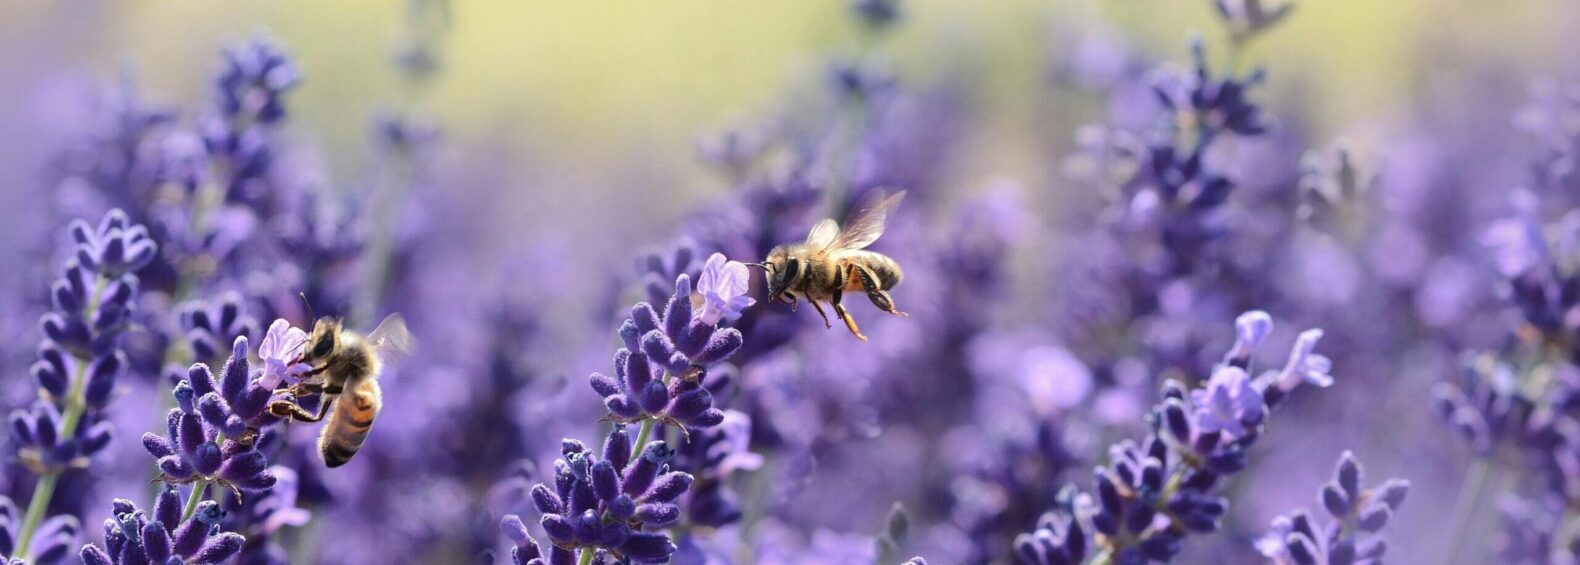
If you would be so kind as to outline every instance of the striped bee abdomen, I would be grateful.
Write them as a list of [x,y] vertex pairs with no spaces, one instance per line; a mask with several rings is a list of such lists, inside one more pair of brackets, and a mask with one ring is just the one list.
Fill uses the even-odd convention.
[[350,460],[363,445],[381,405],[381,390],[375,379],[367,379],[352,390],[346,391],[338,400],[319,438],[319,450],[324,463],[329,468],[341,466]]
[[898,263],[890,257],[880,254],[874,253],[874,260],[869,266],[878,280],[880,289],[885,290],[893,289],[903,280],[903,272]]
[[[882,254],[863,250],[849,252],[843,259],[841,268],[848,273],[843,283],[843,289],[849,291],[886,290],[892,289],[902,281],[903,273],[897,262]],[[869,289],[863,274],[872,279],[877,288]],[[859,272],[864,269],[866,273]]]

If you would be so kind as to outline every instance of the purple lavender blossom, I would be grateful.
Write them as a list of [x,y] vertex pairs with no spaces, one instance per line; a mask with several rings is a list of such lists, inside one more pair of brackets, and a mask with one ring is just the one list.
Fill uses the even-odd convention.
[[763,465],[763,456],[749,451],[752,424],[749,415],[732,410],[725,410],[722,422],[717,426],[701,429],[687,437],[677,451],[674,466],[691,474],[695,479],[684,500],[685,518],[688,523],[718,528],[739,521],[742,516],[738,494],[730,487],[730,480],[735,471],[754,471]]
[[1265,401],[1244,370],[1236,367],[1226,367],[1215,371],[1204,388],[1190,391],[1191,403],[1194,407],[1193,420],[1200,433],[1209,434],[1218,434],[1230,440],[1246,437],[1265,417]]
[[224,65],[214,80],[215,105],[225,117],[234,120],[252,120],[266,124],[278,121],[284,116],[283,95],[300,81],[300,75],[296,66],[282,51],[266,38],[259,37],[253,40],[229,46],[223,51]]
[[218,525],[226,514],[215,501],[202,501],[194,509],[183,513],[180,496],[171,486],[158,494],[151,517],[129,500],[116,499],[112,506],[112,518],[105,521],[105,548],[92,544],[82,547],[81,556],[84,565],[132,565],[141,563],[192,564],[222,563],[240,551],[245,539],[239,534],[219,531]]
[[200,493],[210,482],[237,491],[254,491],[267,489],[275,484],[276,478],[268,469],[267,458],[255,447],[262,429],[281,420],[267,410],[278,382],[267,382],[261,371],[255,374],[249,370],[247,339],[238,338],[220,376],[217,380],[206,364],[192,365],[187,379],[177,384],[173,393],[178,405],[168,415],[166,436],[146,432],[142,439],[144,447],[157,461],[161,480],[171,484],[195,484],[194,489]]
[[301,527],[312,519],[312,512],[297,506],[298,491],[300,480],[297,473],[288,467],[274,465],[267,471],[277,479],[275,483],[263,496],[248,497],[238,504],[229,503],[232,499],[227,499],[227,514],[222,529],[226,531],[244,532],[246,540],[237,556],[236,562],[241,565],[285,565],[290,563],[286,550],[280,544],[279,534],[285,527]]
[[572,550],[563,548],[557,545],[550,545],[546,559],[537,541],[533,540],[527,527],[517,515],[507,515],[502,520],[500,526],[505,536],[512,541],[511,554],[512,562],[516,565],[570,565],[576,562],[576,553]]
[[743,311],[755,303],[755,299],[747,296],[749,272],[747,266],[739,262],[728,261],[722,253],[715,253],[706,260],[697,283],[697,291],[702,297],[702,310],[693,314],[700,320],[709,325],[718,325],[721,320],[732,322],[739,319]]
[[[32,546],[34,550],[33,562],[43,565],[58,563],[68,557],[78,541],[80,527],[76,518],[71,516],[55,516],[44,521],[33,535]],[[9,498],[0,496],[0,557],[5,565],[26,565],[23,557],[17,550],[20,541],[18,537],[22,526],[21,516]]]
[[673,293],[673,286],[670,282],[682,275],[687,275],[696,272],[697,267],[695,263],[697,254],[696,243],[688,238],[682,238],[666,253],[654,252],[643,256],[638,262],[638,271],[641,277],[640,283],[647,292],[649,303],[665,302]]
[[193,359],[217,362],[224,351],[222,346],[238,337],[251,337],[257,332],[257,321],[245,315],[241,297],[235,293],[225,293],[218,302],[213,304],[203,301],[192,301],[182,305],[178,313],[180,327]]
[[1244,369],[1248,367],[1251,353],[1260,345],[1273,330],[1273,322],[1271,316],[1262,311],[1252,311],[1241,315],[1235,320],[1236,332],[1236,339],[1234,345],[1225,356],[1223,363]]
[[[1035,530],[1016,539],[1015,544],[1015,556],[1020,563],[1030,565],[1073,565],[1085,562],[1088,550],[1087,534],[1080,523],[1072,518],[1069,512],[1067,499],[1064,509],[1046,514],[1039,519]],[[1060,494],[1064,498],[1069,499],[1074,496],[1073,489]]]
[[[691,474],[669,470],[669,462],[674,453],[663,441],[632,445],[623,425],[617,424],[606,439],[601,458],[588,450],[578,441],[567,439],[563,441],[562,458],[555,462],[554,488],[539,484],[530,493],[534,504],[542,516],[539,521],[557,550],[580,551],[585,564],[591,552],[607,551],[617,558],[637,563],[665,563],[677,548],[667,535],[653,530],[677,523],[681,516],[679,500],[693,482]],[[520,527],[520,519],[513,515],[504,517],[505,533],[518,543],[517,560],[534,558],[535,549]],[[552,550],[550,563],[557,563]]]
[[307,335],[305,331],[292,325],[284,319],[276,319],[270,326],[258,348],[257,354],[262,364],[262,382],[274,385],[293,382],[311,368],[304,363],[292,363],[300,354],[307,341]]
[[27,411],[17,410],[9,417],[10,431],[23,464],[40,476],[16,540],[16,556],[41,560],[45,547],[31,547],[62,472],[87,465],[89,458],[103,450],[111,441],[111,426],[104,418],[104,411],[112,399],[117,380],[129,363],[118,342],[135,308],[138,280],[134,273],[152,261],[158,250],[142,225],[132,225],[124,213],[116,209],[106,214],[96,230],[80,220],[71,225],[75,254],[51,289],[53,311],[44,315],[40,323],[45,337],[39,347],[39,361],[30,369],[41,397]]
[[615,376],[593,373],[589,379],[592,388],[602,397],[612,419],[623,422],[644,421],[644,437],[655,421],[689,428],[713,427],[722,421],[724,413],[714,406],[714,396],[707,385],[708,367],[728,359],[743,343],[742,333],[734,328],[720,328],[700,316],[693,316],[692,289],[689,276],[682,274],[676,280],[674,292],[661,316],[647,303],[638,303],[618,330],[626,346],[615,353]]
[[1160,81],[1154,87],[1161,102],[1172,112],[1194,114],[1208,138],[1222,130],[1244,136],[1258,135],[1267,132],[1268,124],[1262,115],[1261,109],[1247,98],[1247,89],[1263,81],[1263,75],[1258,71],[1243,77],[1214,78],[1207,62],[1204,43],[1195,40],[1191,46],[1194,66],[1192,72],[1160,77]]
[[1409,480],[1390,479],[1372,489],[1361,488],[1362,468],[1351,452],[1347,451],[1342,454],[1334,472],[1334,479],[1322,487],[1319,499],[1332,522],[1327,526],[1320,526],[1307,511],[1301,510],[1274,520],[1271,530],[1255,543],[1262,555],[1280,565],[1331,565],[1355,563],[1380,563],[1388,547],[1381,534],[1402,504],[1410,486]]
[[1305,382],[1330,383],[1325,367],[1311,351],[1321,333],[1311,329],[1297,341],[1284,371],[1270,370],[1252,379],[1241,367],[1220,364],[1204,387],[1191,390],[1174,380],[1164,382],[1161,401],[1150,416],[1151,431],[1143,441],[1125,440],[1110,447],[1108,466],[1095,468],[1093,495],[1064,495],[1064,502],[1042,521],[1037,532],[1020,536],[1015,543],[1017,558],[1028,564],[1081,562],[1089,552],[1108,562],[1168,561],[1179,553],[1188,535],[1217,532],[1230,502],[1218,493],[1224,479],[1248,467],[1248,450],[1263,432],[1268,414],[1293,390]]
[[[1505,501],[1504,522],[1507,542],[1499,552],[1512,563],[1526,558],[1539,561],[1562,554],[1563,548],[1574,545],[1563,520],[1545,520],[1541,509],[1555,499],[1572,499],[1580,490],[1580,461],[1576,457],[1580,425],[1575,409],[1580,403],[1580,351],[1573,346],[1580,331],[1575,312],[1580,312],[1580,298],[1573,292],[1580,273],[1568,258],[1580,247],[1580,215],[1570,209],[1552,224],[1543,224],[1536,196],[1524,191],[1515,193],[1516,216],[1492,223],[1483,238],[1504,281],[1500,289],[1511,325],[1499,350],[1464,350],[1457,378],[1434,384],[1433,403],[1442,418],[1469,443],[1477,458],[1467,478],[1467,487],[1478,491],[1486,485],[1479,479],[1498,463],[1499,453],[1517,453],[1523,461],[1514,490],[1499,494]],[[1473,511],[1467,506],[1458,510],[1453,526],[1455,540],[1462,539]],[[1531,550],[1522,542],[1546,538],[1551,554]],[[1553,528],[1547,531],[1521,531],[1534,526]]]

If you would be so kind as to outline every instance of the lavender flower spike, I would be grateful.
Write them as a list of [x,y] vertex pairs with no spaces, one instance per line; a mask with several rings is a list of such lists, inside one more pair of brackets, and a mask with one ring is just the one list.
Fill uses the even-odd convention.
[[1274,326],[1271,316],[1265,311],[1257,310],[1244,313],[1236,319],[1236,340],[1230,351],[1226,354],[1224,362],[1244,369],[1248,367],[1251,353],[1259,346],[1272,331]]
[[[1152,430],[1140,441],[1128,439],[1110,447],[1108,465],[1095,467],[1093,495],[1066,493],[1058,497],[1065,503],[1043,519],[1036,532],[1016,537],[1015,552],[1020,564],[1047,565],[1084,562],[1089,553],[1106,563],[1136,563],[1171,560],[1181,552],[1187,535],[1217,532],[1230,502],[1219,492],[1224,479],[1248,467],[1248,451],[1262,434],[1269,414],[1303,381],[1329,383],[1326,359],[1311,353],[1321,331],[1309,330],[1301,335],[1285,371],[1270,371],[1253,380],[1239,365],[1219,364],[1203,388],[1192,390],[1174,380],[1164,382],[1161,401],[1147,418]],[[1358,484],[1358,472],[1341,469],[1339,484]],[[1347,502],[1360,500],[1357,489],[1346,486]]]
[[291,364],[291,360],[299,354],[307,341],[307,333],[301,329],[294,327],[285,319],[276,319],[269,327],[258,348],[258,355],[263,364],[263,382],[265,386],[272,388],[283,382],[291,382],[299,378],[305,372],[312,368],[305,363]]
[[1311,515],[1303,509],[1275,519],[1271,531],[1256,541],[1256,547],[1263,555],[1279,565],[1370,563],[1380,562],[1387,548],[1381,533],[1402,504],[1410,485],[1409,480],[1391,479],[1372,489],[1361,489],[1362,468],[1351,452],[1345,451],[1335,469],[1335,478],[1321,489],[1319,500],[1332,522],[1327,526],[1319,526]]
[[1265,389],[1263,393],[1269,406],[1274,407],[1281,403],[1287,393],[1303,383],[1325,388],[1332,385],[1334,381],[1329,372],[1332,366],[1331,360],[1322,355],[1313,353],[1316,344],[1324,334],[1321,329],[1310,329],[1301,333],[1297,338],[1285,367],[1281,372],[1264,374],[1257,379],[1258,385]]
[[[19,460],[30,470],[40,475],[16,536],[14,556],[41,563],[58,540],[39,526],[49,526],[58,533],[61,523],[44,519],[60,477],[69,468],[86,466],[92,456],[108,447],[112,433],[106,410],[114,396],[117,380],[131,365],[119,342],[121,334],[130,326],[138,302],[139,278],[134,274],[155,259],[158,249],[144,226],[134,224],[122,210],[109,210],[95,229],[81,219],[70,224],[75,254],[51,288],[51,310],[39,320],[44,338],[38,347],[38,360],[30,369],[40,393],[29,409],[13,411],[8,420]],[[35,539],[45,546],[34,546]]]
[[[639,453],[634,453],[624,425],[616,424],[606,440],[602,456],[595,455],[577,440],[563,440],[563,457],[555,462],[556,473],[553,488],[540,483],[530,492],[533,503],[542,515],[540,522],[556,549],[565,551],[603,551],[634,563],[666,563],[678,548],[661,529],[677,522],[681,515],[678,499],[692,486],[693,478],[690,474],[670,470],[669,463],[675,452],[662,441],[649,442]],[[531,554],[522,528],[513,527],[520,519],[511,516],[502,524],[507,535],[518,542],[518,553]],[[551,552],[549,563],[559,563]]]
[[231,356],[217,380],[206,364],[193,365],[186,379],[177,384],[173,392],[179,406],[168,413],[166,437],[147,432],[142,438],[145,449],[158,460],[161,480],[171,484],[197,483],[199,488],[211,482],[236,490],[263,490],[275,485],[276,477],[269,471],[266,457],[254,447],[261,429],[281,421],[267,411],[267,405],[274,394],[274,388],[265,383],[261,370],[255,376],[249,369],[246,337],[236,339]]
[[243,312],[242,298],[236,292],[225,293],[219,301],[212,303],[200,300],[190,301],[182,306],[178,314],[180,328],[194,359],[209,362],[226,353],[224,345],[239,336],[252,336],[256,334],[256,321]]
[[743,263],[727,260],[723,254],[715,253],[707,259],[697,283],[697,291],[703,298],[703,309],[695,314],[696,318],[710,325],[716,325],[722,320],[734,321],[739,318],[744,310],[754,304],[755,300],[747,295],[749,274],[748,269]]
[[[724,413],[715,406],[712,388],[721,378],[709,383],[707,368],[728,359],[744,344],[741,332],[734,328],[720,328],[693,313],[691,278],[683,274],[677,277],[674,291],[661,317],[647,302],[637,303],[618,331],[626,346],[614,354],[615,376],[594,373],[589,376],[589,384],[603,400],[612,420],[623,422],[644,422],[644,429],[654,422],[674,424],[687,429],[712,427],[723,421]],[[727,304],[737,297],[723,291],[718,296]],[[718,291],[730,285],[721,285],[711,290]],[[730,278],[722,275],[709,282]]]
[[538,543],[532,539],[528,529],[519,516],[512,514],[503,517],[501,521],[501,530],[512,543],[511,556],[514,565],[572,565],[577,558],[571,550],[551,545],[546,559]]
[[[42,565],[49,565],[60,562],[70,555],[72,548],[77,546],[80,527],[76,518],[68,515],[61,515],[46,520],[33,535],[33,562]],[[16,507],[9,498],[0,495],[0,565],[23,565],[27,563],[17,551],[21,516]]]
[[117,499],[113,502],[113,518],[105,520],[105,548],[90,544],[82,548],[80,555],[84,565],[183,564],[222,563],[240,551],[245,540],[240,534],[220,531],[219,524],[226,514],[215,501],[202,501],[190,516],[182,517],[182,500],[174,488],[167,488],[158,495],[151,517],[129,500]]

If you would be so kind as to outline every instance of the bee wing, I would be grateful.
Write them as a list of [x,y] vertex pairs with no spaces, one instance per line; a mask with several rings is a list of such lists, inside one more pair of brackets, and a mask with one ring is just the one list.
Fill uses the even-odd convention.
[[398,313],[393,313],[388,316],[373,330],[366,337],[367,342],[379,355],[381,359],[388,360],[395,357],[409,355],[416,346],[416,340],[409,332],[402,316]]
[[806,245],[812,249],[819,250],[827,248],[834,244],[840,232],[838,223],[831,219],[825,219],[815,224],[806,240]]
[[904,190],[887,197],[881,188],[874,188],[863,196],[860,202],[850,214],[843,229],[830,247],[831,250],[861,249],[870,245],[878,239],[884,231],[887,214],[901,202],[906,194]]

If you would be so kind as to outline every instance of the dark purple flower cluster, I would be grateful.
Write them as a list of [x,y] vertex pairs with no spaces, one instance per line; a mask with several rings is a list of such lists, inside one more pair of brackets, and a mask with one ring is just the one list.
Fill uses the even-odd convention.
[[241,296],[233,292],[223,294],[218,301],[193,300],[181,305],[178,310],[179,327],[193,359],[209,362],[220,362],[220,356],[225,353],[224,344],[233,342],[238,338],[247,338],[258,334],[257,320],[245,314]]
[[[669,463],[675,452],[661,440],[643,444],[639,438],[634,448],[623,424],[615,424],[605,443],[601,457],[588,450],[580,441],[564,439],[561,458],[555,462],[554,487],[538,484],[530,491],[533,504],[541,514],[540,523],[557,551],[566,553],[579,550],[584,564],[597,552],[607,552],[616,558],[636,563],[665,563],[677,549],[667,534],[653,530],[677,523],[681,516],[679,501],[694,481],[691,474],[670,470]],[[502,523],[507,535],[518,543],[517,561],[529,562],[537,556],[518,516],[510,515]],[[558,563],[551,552],[550,563]]]
[[678,449],[674,463],[675,467],[686,471],[696,477],[684,500],[685,518],[688,524],[718,528],[739,521],[743,515],[738,496],[729,486],[729,480],[735,471],[751,471],[760,467],[764,461],[761,456],[749,451],[752,423],[749,416],[733,410],[725,410],[722,422],[716,426],[699,430],[685,438]]
[[86,466],[89,458],[109,446],[112,428],[103,412],[113,398],[118,377],[127,369],[128,361],[118,342],[135,309],[139,281],[134,273],[152,261],[158,250],[143,226],[131,224],[125,213],[112,209],[95,228],[80,220],[71,224],[71,236],[75,244],[74,257],[51,287],[52,311],[44,315],[40,322],[45,338],[39,346],[39,359],[30,370],[39,390],[39,398],[28,410],[17,410],[9,416],[10,431],[22,463],[40,476],[17,536],[15,557],[41,559],[43,547],[31,547],[62,473],[70,468]]
[[299,82],[300,76],[295,64],[281,50],[266,39],[259,38],[229,46],[223,51],[224,63],[221,70],[214,79],[215,106],[223,117],[233,122],[275,123],[283,118],[285,113],[283,95]]
[[1362,489],[1362,468],[1351,452],[1345,450],[1336,466],[1333,480],[1323,486],[1318,497],[1331,520],[1326,526],[1321,525],[1304,509],[1274,520],[1271,530],[1256,543],[1263,555],[1281,565],[1347,565],[1359,563],[1380,563],[1388,547],[1381,534],[1403,502],[1410,486],[1409,480],[1390,479],[1374,488]]
[[275,394],[276,379],[266,379],[263,371],[249,371],[247,339],[239,336],[234,343],[231,355],[217,380],[205,363],[193,365],[186,379],[177,384],[173,392],[178,405],[168,413],[166,436],[148,433],[142,437],[144,447],[156,459],[161,474],[159,479],[171,484],[195,483],[194,491],[201,491],[209,482],[236,490],[264,490],[274,485],[276,479],[269,471],[266,457],[255,446],[262,429],[281,420],[267,410]]
[[663,252],[649,253],[640,258],[638,267],[639,283],[646,292],[649,303],[666,303],[674,293],[674,281],[682,275],[692,275],[698,273],[700,266],[697,262],[697,251],[695,243],[687,239],[683,239]]
[[512,542],[511,553],[512,560],[515,565],[571,565],[577,561],[576,552],[556,545],[550,545],[547,556],[544,556],[542,549],[532,537],[528,529],[518,516],[506,515],[501,523],[501,528],[505,536]]
[[[1322,332],[1309,329],[1298,338],[1285,367],[1253,377],[1244,368],[1230,364],[1218,365],[1205,385],[1191,390],[1173,379],[1163,384],[1161,401],[1149,416],[1150,432],[1143,441],[1124,440],[1110,447],[1108,465],[1094,469],[1094,496],[1067,496],[1068,505],[1041,519],[1038,531],[1018,537],[1014,552],[1023,564],[1083,563],[1088,553],[1105,562],[1137,563],[1149,560],[1168,561],[1179,553],[1188,535],[1217,532],[1230,502],[1219,493],[1225,480],[1248,467],[1248,450],[1263,433],[1268,415],[1300,384],[1331,385],[1328,360],[1311,352]],[[1241,316],[1238,325],[1242,341],[1228,358],[1239,358],[1238,351],[1254,344],[1269,322],[1266,313],[1251,312]]]
[[[1525,464],[1508,470],[1516,479],[1514,491],[1501,493],[1504,530],[1500,556],[1510,562],[1560,560],[1579,543],[1571,518],[1545,512],[1554,505],[1572,504],[1580,490],[1580,400],[1580,318],[1580,272],[1569,259],[1580,247],[1580,215],[1568,208],[1556,221],[1544,223],[1537,195],[1522,191],[1515,194],[1517,216],[1493,223],[1484,236],[1503,280],[1500,288],[1511,325],[1500,350],[1464,351],[1458,378],[1437,383],[1432,390],[1436,411],[1473,449],[1478,459],[1465,478],[1474,493],[1485,487],[1487,474],[1510,458]],[[1476,512],[1461,507],[1453,525],[1458,537]]]
[[1527,565],[1570,563],[1580,557],[1580,535],[1573,534],[1576,519],[1569,507],[1573,498],[1559,493],[1546,493],[1536,496],[1524,497],[1511,493],[1499,498],[1499,510],[1505,522],[1503,530],[1494,538],[1496,551],[1501,562],[1510,564]]
[[263,191],[265,178],[276,157],[270,128],[285,117],[285,96],[301,79],[294,63],[272,41],[259,37],[232,45],[224,50],[221,70],[214,78],[214,100],[217,113],[200,123],[200,131],[208,158],[224,164],[219,176],[209,179],[221,187],[226,201],[266,206],[272,196]]
[[246,497],[239,503],[228,497],[223,506],[228,509],[221,530],[244,533],[245,541],[237,558],[237,563],[244,565],[286,565],[290,563],[286,550],[279,545],[281,530],[286,527],[299,527],[307,524],[312,517],[311,512],[297,506],[300,481],[298,473],[290,468],[274,464],[267,472],[275,477],[275,484],[266,491],[257,496]]
[[[32,536],[33,562],[42,565],[48,565],[61,562],[69,556],[77,543],[80,527],[76,517],[63,515],[53,517],[43,522]],[[0,557],[5,565],[25,565],[27,562],[17,550],[19,545],[22,525],[22,517],[10,499],[0,495]]]
[[1075,236],[1074,276],[1057,297],[1066,320],[1059,324],[1058,334],[1082,359],[1099,370],[1114,362],[1114,353],[1132,347],[1122,341],[1134,336],[1146,354],[1140,358],[1153,370],[1199,371],[1213,362],[1203,330],[1243,309],[1270,306],[1248,298],[1261,295],[1269,277],[1256,272],[1266,265],[1245,266],[1239,248],[1271,245],[1287,226],[1287,222],[1268,228],[1259,224],[1290,214],[1286,204],[1271,210],[1267,218],[1254,218],[1230,198],[1242,189],[1241,173],[1221,156],[1225,147],[1267,137],[1271,121],[1250,95],[1264,79],[1260,70],[1243,75],[1211,67],[1202,40],[1191,43],[1192,63],[1187,70],[1163,64],[1144,76],[1129,77],[1121,85],[1149,90],[1153,101],[1134,123],[1090,127],[1081,134],[1086,153],[1071,160],[1087,172],[1079,175],[1108,197],[1090,232]]
[[170,565],[223,563],[239,552],[244,542],[240,534],[220,531],[219,524],[226,514],[215,501],[204,501],[183,511],[180,495],[173,487],[167,487],[157,496],[152,515],[146,513],[129,500],[117,499],[112,504],[112,518],[105,521],[105,547],[88,544],[80,551],[84,565],[118,565],[161,564]]
[[[723,412],[714,407],[714,396],[703,383],[707,378],[707,367],[726,360],[743,345],[742,332],[733,328],[721,328],[693,309],[691,277],[683,274],[676,278],[675,288],[661,316],[647,302],[637,303],[618,331],[626,347],[615,352],[615,376],[594,373],[588,378],[592,388],[601,396],[613,419],[623,422],[644,422],[644,434],[655,420],[689,429],[711,427],[723,421]],[[744,294],[744,286],[735,295]]]

